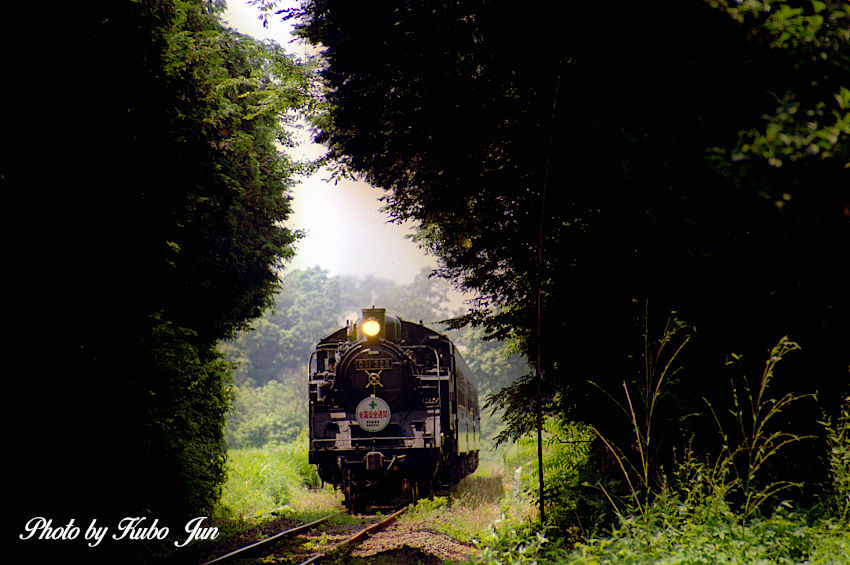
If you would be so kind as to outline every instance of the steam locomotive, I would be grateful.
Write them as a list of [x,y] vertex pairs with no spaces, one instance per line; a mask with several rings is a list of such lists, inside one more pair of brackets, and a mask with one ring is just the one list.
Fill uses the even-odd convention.
[[343,490],[345,507],[353,514],[370,508],[414,502],[434,489],[454,485],[477,468],[480,430],[477,384],[454,344],[446,337],[422,325],[402,320],[381,309],[363,309],[360,318],[319,341],[309,363],[309,462],[316,465],[321,479]]

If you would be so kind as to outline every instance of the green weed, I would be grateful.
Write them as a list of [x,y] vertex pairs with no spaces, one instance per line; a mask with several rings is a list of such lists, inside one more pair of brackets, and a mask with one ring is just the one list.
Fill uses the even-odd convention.
[[410,517],[420,517],[431,514],[438,510],[449,506],[449,499],[444,496],[433,496],[430,498],[422,499],[418,501],[408,510],[406,515]]
[[[635,438],[630,448],[637,451],[637,457],[628,457],[620,446],[615,445],[596,429],[593,430],[615,458],[631,493],[631,500],[639,512],[646,512],[653,497],[663,486],[658,484],[655,478],[663,435],[657,428],[659,404],[667,394],[668,386],[680,370],[677,359],[690,339],[689,326],[675,317],[676,312],[671,313],[659,338],[655,339],[651,337],[647,304],[647,312],[642,319],[643,349],[640,356],[641,376],[633,382],[631,389],[626,380],[622,381],[624,401],[620,401],[611,393],[595,383],[590,382],[611,399],[628,421]],[[618,514],[622,513],[609,492],[605,491],[606,496]]]
[[828,417],[824,419],[823,424],[829,449],[829,459],[832,482],[831,502],[835,509],[837,516],[846,523],[850,518],[850,395],[843,400],[837,420],[834,425]]
[[[732,441],[732,436],[725,428],[711,404],[706,401],[715,420],[723,440],[723,450],[716,464],[717,473],[729,476],[725,481],[729,492],[740,492],[743,497],[742,511],[744,519],[751,517],[762,504],[781,491],[798,486],[795,482],[785,480],[759,481],[761,472],[768,461],[784,447],[813,436],[800,436],[779,430],[770,431],[771,420],[777,419],[784,409],[793,403],[812,395],[795,395],[789,392],[777,400],[768,396],[768,390],[777,364],[786,354],[799,349],[799,345],[783,337],[771,351],[757,389],[753,391],[744,377],[739,385],[732,381],[733,415],[736,426],[737,443]],[[740,358],[733,354],[734,363]]]

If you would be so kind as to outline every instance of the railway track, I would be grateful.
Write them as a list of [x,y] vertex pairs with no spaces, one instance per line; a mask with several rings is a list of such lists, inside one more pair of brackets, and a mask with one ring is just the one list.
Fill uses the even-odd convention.
[[269,537],[244,546],[208,561],[204,562],[202,565],[211,565],[215,563],[221,563],[236,557],[237,555],[244,554],[257,550],[264,546],[268,547],[284,538],[292,537],[319,525],[327,521],[331,518],[344,512],[336,512],[312,522],[293,527],[282,531]]
[[[284,530],[262,540],[257,541],[234,550],[201,564],[206,565],[222,564],[239,558],[246,559],[252,554],[267,550],[277,543],[294,537],[326,522],[331,518],[345,512],[336,512],[315,521]],[[305,565],[319,562],[324,558],[347,547],[353,546],[367,538],[371,534],[384,528],[404,513],[407,507],[403,507],[377,522],[371,524],[329,547],[313,554],[298,565]]]
[[407,510],[407,507],[403,507],[380,521],[370,525],[333,546],[329,549],[318,553],[303,561],[298,565],[306,565],[317,562],[329,555],[337,552],[345,547],[352,546],[362,541],[375,532],[385,527],[391,523]]

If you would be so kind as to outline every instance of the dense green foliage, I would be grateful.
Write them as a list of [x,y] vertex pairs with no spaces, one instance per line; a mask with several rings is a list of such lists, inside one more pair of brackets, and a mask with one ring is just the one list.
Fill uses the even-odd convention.
[[535,531],[530,524],[512,523],[482,539],[480,553],[473,558],[473,563],[507,565],[526,563],[549,564],[569,563],[590,565],[660,563],[670,564],[769,563],[850,564],[850,537],[845,524],[834,519],[809,520],[806,516],[783,510],[769,518],[761,518],[743,526],[722,501],[714,501],[697,507],[682,505],[676,499],[657,502],[649,515],[625,521],[607,537],[594,538],[570,548],[564,546],[557,535],[547,536]]
[[171,522],[209,510],[218,498],[225,475],[224,418],[229,406],[230,366],[214,348],[266,308],[277,285],[278,269],[291,254],[296,235],[282,226],[290,211],[287,188],[298,166],[278,152],[279,142],[288,143],[280,116],[307,105],[309,85],[304,72],[276,46],[259,44],[222,27],[217,18],[221,4],[194,0],[43,2],[28,7],[27,21],[38,27],[38,36],[26,50],[4,44],[6,80],[16,83],[4,112],[21,117],[3,131],[14,147],[4,152],[0,177],[8,211],[19,220],[6,240],[18,242],[7,265],[15,337],[9,347],[25,372],[13,378],[14,450],[22,462],[15,486],[26,492],[25,505],[14,513],[16,524],[37,515],[80,522],[144,515]]
[[[721,448],[712,420],[683,417],[707,410],[703,397],[725,415],[728,354],[737,353],[746,374],[757,374],[763,354],[785,334],[802,347],[778,372],[772,385],[780,392],[819,393],[818,402],[831,415],[847,388],[848,295],[837,250],[847,245],[850,215],[847,187],[850,17],[845,1],[717,2],[671,0],[646,4],[624,1],[580,3],[562,15],[556,5],[535,11],[532,24],[517,27],[518,6],[488,0],[360,3],[310,0],[294,11],[302,37],[322,46],[329,112],[316,128],[342,173],[355,171],[386,191],[387,208],[394,218],[420,222],[420,240],[442,260],[441,273],[482,296],[475,309],[456,321],[484,326],[492,336],[513,338],[531,363],[536,359],[537,289],[541,288],[543,378],[547,412],[589,423],[639,466],[630,419],[613,418],[624,386],[642,380],[639,315],[649,318],[651,336],[660,335],[668,312],[674,311],[693,328],[666,414],[655,414],[668,433],[664,443],[649,446],[660,464],[694,432],[707,451]],[[534,379],[526,377],[496,399],[510,417],[507,437],[518,437],[534,427]],[[825,482],[824,441],[796,442],[782,463],[815,491]],[[813,401],[794,403],[791,434],[817,434],[818,405]]]

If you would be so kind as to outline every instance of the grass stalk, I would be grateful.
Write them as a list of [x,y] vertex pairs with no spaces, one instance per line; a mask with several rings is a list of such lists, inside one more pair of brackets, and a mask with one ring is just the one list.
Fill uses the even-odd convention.
[[[791,404],[808,397],[815,398],[814,394],[796,395],[788,392],[778,400],[767,396],[770,384],[774,377],[776,366],[786,355],[800,348],[798,344],[791,341],[785,335],[771,350],[759,383],[758,392],[754,394],[745,376],[739,388],[732,379],[733,416],[741,438],[736,445],[730,445],[730,436],[709,401],[705,400],[714,418],[723,442],[723,448],[716,465],[728,470],[732,477],[725,480],[730,491],[740,489],[744,500],[742,515],[745,520],[750,518],[764,502],[781,491],[799,486],[799,484],[791,481],[772,481],[763,486],[758,485],[762,468],[786,446],[815,436],[802,436],[782,431],[768,432],[768,424]],[[733,363],[740,362],[740,356],[732,354]],[[748,407],[748,413],[744,412],[743,406]]]

